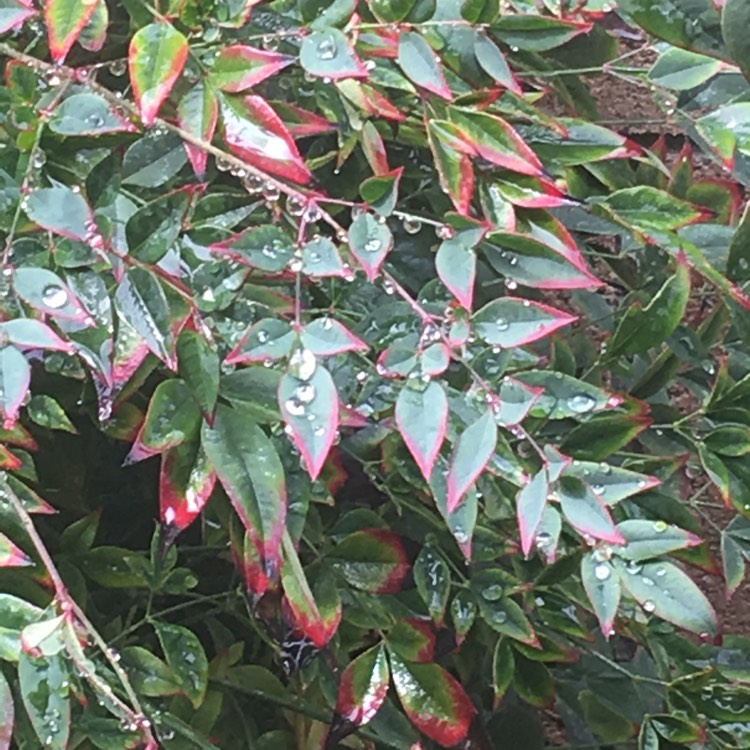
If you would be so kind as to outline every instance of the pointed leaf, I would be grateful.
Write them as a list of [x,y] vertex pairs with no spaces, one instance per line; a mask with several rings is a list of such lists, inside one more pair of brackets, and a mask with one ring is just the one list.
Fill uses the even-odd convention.
[[212,414],[215,406],[218,395],[220,375],[220,361],[217,352],[209,345],[204,336],[195,331],[186,329],[181,334],[178,340],[177,349],[179,364],[179,373],[196,399],[204,414]]
[[542,393],[541,389],[531,388],[509,376],[504,376],[499,389],[499,401],[495,400],[490,405],[497,423],[506,427],[510,427],[520,424],[526,417],[533,406],[540,397]]
[[552,419],[578,418],[608,408],[613,408],[621,403],[622,398],[610,394],[585,382],[559,372],[536,370],[529,370],[518,374],[518,380],[530,386],[542,389],[542,395],[532,408],[530,412],[532,416],[547,416]]
[[397,63],[407,77],[414,83],[430,92],[448,100],[452,99],[453,95],[447,83],[440,65],[436,60],[436,54],[425,39],[418,32],[403,32],[399,34]]
[[166,23],[152,23],[138,30],[131,39],[129,50],[129,70],[135,98],[145,125],[152,125],[161,107],[181,74],[186,62],[188,53],[188,43],[186,38],[170,24]]
[[509,597],[502,596],[498,598],[488,598],[479,594],[478,601],[480,614],[486,623],[494,630],[513,639],[532,646],[538,646],[538,639],[528,619],[519,605]]
[[437,664],[408,664],[389,651],[389,658],[394,685],[405,712],[414,725],[428,737],[444,747],[452,747],[466,738],[476,710],[462,687],[450,674]]
[[615,558],[612,562],[616,567],[623,585],[647,613],[652,613],[680,627],[695,633],[712,635],[717,632],[718,626],[716,614],[704,594],[692,580],[676,565],[663,561],[650,563],[626,565]]
[[690,204],[672,196],[661,190],[648,186],[640,186],[616,191],[598,204],[605,206],[628,226],[643,232],[673,230],[694,222],[702,216],[701,210]]
[[233,364],[251,362],[266,362],[288,356],[296,338],[291,326],[286,322],[273,318],[266,318],[255,323],[245,333],[237,345],[227,356],[225,360],[225,364]]
[[4,534],[0,532],[0,568],[11,567],[22,567],[34,564],[33,560],[17,546]]
[[581,533],[616,544],[623,544],[625,539],[615,526],[608,509],[586,484],[575,478],[562,476],[556,484],[555,491],[559,497],[562,511],[569,523]]
[[333,634],[327,631],[293,544],[289,535],[285,534],[283,543],[284,549],[284,559],[281,571],[281,580],[284,593],[294,619],[294,623],[302,634],[311,641],[318,648],[323,648]]
[[86,200],[81,194],[68,187],[60,186],[56,187],[44,188],[33,191],[22,206],[30,219],[45,229],[70,239],[85,240],[90,237],[92,231],[96,229],[93,213]]
[[22,403],[29,389],[31,371],[27,360],[19,350],[12,346],[5,346],[0,351],[0,408],[5,428],[11,428],[17,420]]
[[400,536],[387,529],[367,529],[352,533],[343,539],[330,553],[330,558],[334,566],[352,587],[362,590],[382,594],[399,592],[410,569],[409,561]]
[[442,188],[450,197],[457,211],[462,215],[468,215],[474,191],[474,170],[470,156],[475,151],[463,140],[462,135],[456,126],[447,121],[429,120],[427,124],[428,139]]
[[[178,123],[181,128],[208,143],[212,141],[217,126],[219,109],[218,100],[213,90],[204,80],[192,87],[182,98],[178,106]],[[185,142],[185,148],[196,175],[201,180],[205,175],[208,154],[204,150]]]
[[324,237],[317,237],[304,244],[302,251],[302,272],[307,275],[318,278],[331,277],[346,277],[347,269],[342,260],[338,249],[331,239]]
[[350,662],[341,675],[335,712],[345,720],[357,726],[363,726],[372,720],[379,710],[387,696],[390,682],[390,673],[384,648],[380,644],[366,651]]
[[477,335],[490,344],[507,348],[523,346],[545,337],[558,329],[575,321],[576,317],[559,311],[547,305],[511,297],[505,297],[491,302],[475,313],[472,319]]
[[27,406],[27,413],[30,419],[36,424],[45,428],[64,431],[73,434],[77,434],[77,430],[70,420],[60,404],[53,398],[45,394],[37,394],[31,398]]
[[549,492],[549,485],[547,471],[542,469],[520,489],[516,498],[516,509],[523,554],[528,557],[536,541],[537,533],[543,517]]
[[474,36],[474,53],[477,61],[482,69],[498,83],[516,94],[521,94],[522,90],[515,78],[504,55],[495,43],[483,30],[479,30]]
[[132,268],[118,286],[115,297],[118,308],[124,319],[131,325],[146,344],[151,352],[165,363],[172,371],[177,369],[170,307],[165,293],[158,279],[152,272],[142,268]]
[[24,267],[16,269],[13,278],[14,290],[27,302],[38,310],[54,317],[70,320],[87,325],[92,325],[94,321],[78,299],[67,285],[54,272],[41,268]]
[[722,531],[720,547],[721,551],[722,566],[727,593],[727,598],[730,598],[741,584],[745,576],[746,566],[742,546],[730,536],[726,533]]
[[641,474],[622,468],[596,462],[572,461],[563,469],[564,475],[577,477],[588,484],[599,498],[606,504],[612,506],[624,499],[640,492],[644,492],[659,485],[661,481],[656,477]]
[[48,32],[49,48],[53,58],[57,64],[61,64],[95,10],[96,3],[89,0],[45,0],[44,11],[44,17]]
[[348,232],[350,249],[364,270],[369,281],[373,282],[378,275],[380,267],[393,247],[393,236],[387,224],[379,222],[371,213],[361,213],[353,221]]
[[463,640],[475,621],[478,608],[472,594],[467,589],[461,589],[456,594],[451,603],[450,611],[452,624],[456,632],[459,643]]
[[304,327],[301,338],[303,345],[317,356],[323,357],[330,356],[350,351],[367,351],[369,348],[367,344],[356,336],[337,320],[329,317],[315,319]]
[[436,506],[443,517],[449,530],[467,561],[471,559],[472,553],[472,541],[478,515],[478,494],[475,487],[470,487],[464,500],[453,512],[448,512],[447,505],[448,496],[447,489],[447,463],[439,458],[435,465],[429,483],[435,502]]
[[697,536],[676,526],[667,524],[663,521],[653,521],[638,519],[632,519],[618,523],[618,529],[626,541],[626,545],[622,550],[618,550],[618,555],[624,559],[638,561],[659,556],[698,545],[702,540]]
[[262,543],[265,564],[272,576],[280,570],[280,544],[286,516],[287,500],[284,470],[274,445],[260,428],[249,417],[244,408],[237,404],[230,408],[219,404],[213,426],[204,423],[202,431],[203,447],[234,507],[249,532],[257,534]]
[[294,252],[291,240],[288,235],[279,228],[271,225],[260,225],[251,228],[233,236],[228,239],[210,246],[211,251],[228,255],[239,262],[269,272],[280,272],[286,268],[293,256]]
[[190,525],[202,511],[209,499],[215,486],[216,476],[203,449],[198,444],[196,440],[167,450],[162,457],[159,485],[160,513],[161,522],[174,533],[182,531]]
[[203,702],[206,692],[208,680],[208,661],[204,650],[198,637],[190,630],[182,626],[163,622],[155,622],[154,627],[168,665],[176,678],[182,690],[190,701],[194,708],[198,708]]
[[476,269],[476,253],[473,246],[469,245],[462,236],[459,234],[442,242],[439,248],[435,259],[437,272],[440,279],[456,298],[462,306],[468,310],[472,310]]
[[[27,5],[20,0],[3,0],[0,4],[0,34],[4,34],[22,25],[29,17],[33,16],[36,12],[33,7]],[[0,749],[5,750],[1,744]]]
[[81,47],[91,52],[98,52],[102,49],[107,38],[107,30],[109,23],[109,11],[105,0],[93,0],[95,5],[93,13],[85,26],[79,35],[78,42]]
[[493,687],[495,702],[496,703],[503,697],[510,686],[512,682],[515,669],[513,651],[508,640],[504,638],[500,638],[497,643],[494,653],[492,670],[493,674]]
[[[64,136],[94,136],[122,132],[131,132],[136,129],[129,121],[112,109],[106,100],[97,95],[89,93],[80,93],[71,95],[62,101],[55,110],[49,124],[50,130]],[[89,221],[94,217],[90,216]]]
[[408,386],[402,389],[396,403],[395,416],[401,435],[425,478],[429,481],[433,468],[446,434],[449,407],[447,397],[443,388],[439,383],[432,381],[421,391]]
[[597,552],[584,555],[581,561],[581,576],[583,584],[590,602],[596,615],[605,638],[609,638],[614,632],[613,623],[616,616],[621,596],[621,588],[619,576],[612,564],[604,559],[596,559]]
[[451,585],[451,574],[447,563],[436,552],[432,547],[424,546],[412,567],[416,587],[430,614],[436,624],[442,626],[446,606],[450,595]]
[[367,70],[351,48],[347,39],[343,32],[335,28],[329,28],[316,31],[304,37],[300,50],[300,63],[306,72],[311,75],[332,80],[355,77],[362,78],[368,75]]
[[220,90],[232,93],[237,93],[252,88],[264,80],[274,75],[294,61],[294,57],[239,44],[226,46],[222,49],[210,73],[211,80]]
[[423,663],[434,661],[437,641],[437,633],[432,623],[426,620],[417,618],[399,619],[399,621],[389,630],[387,637],[388,648],[401,658],[410,662]]
[[30,318],[17,318],[0,324],[0,340],[5,334],[13,345],[21,349],[41,349],[71,353],[75,350],[73,345],[63,340],[47,325],[38,320]]
[[497,428],[492,410],[488,410],[463,432],[456,443],[448,475],[448,512],[453,512],[469,488],[483,471],[494,452],[497,439]]
[[221,111],[224,139],[233,153],[251,165],[267,172],[301,184],[307,184],[312,176],[286,126],[277,114],[263,98],[253,95],[243,97],[228,95],[221,98]]
[[278,397],[282,415],[291,432],[292,439],[302,455],[311,478],[315,480],[319,475],[327,458],[336,436],[339,424],[339,401],[337,389],[328,371],[321,365],[317,365],[311,377],[302,380],[290,374],[284,374],[279,384]]

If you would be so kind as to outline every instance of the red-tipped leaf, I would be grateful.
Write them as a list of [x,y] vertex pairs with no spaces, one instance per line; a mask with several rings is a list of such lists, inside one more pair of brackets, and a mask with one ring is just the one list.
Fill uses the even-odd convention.
[[162,457],[159,486],[160,496],[160,512],[161,522],[175,532],[181,532],[193,522],[204,508],[214,488],[216,480],[216,474],[211,467],[204,451],[196,442],[183,444],[164,453]]
[[44,15],[48,33],[49,48],[55,63],[62,63],[96,9],[96,0],[46,0],[44,7]]
[[[211,87],[206,83],[202,81],[197,84],[184,95],[178,107],[179,124],[183,129],[206,142],[210,143],[213,137],[218,119],[218,100]],[[205,175],[208,153],[202,149],[189,143],[184,143],[189,159],[198,178],[202,179]]]
[[371,721],[380,709],[388,694],[390,673],[385,651],[381,644],[366,651],[350,662],[341,675],[336,707],[336,713],[344,720],[356,726],[362,726]]
[[464,430],[457,442],[448,475],[448,495],[447,506],[449,514],[453,512],[460,502],[469,488],[476,480],[486,466],[494,452],[497,439],[497,428],[492,410],[488,410]]
[[289,65],[294,61],[293,57],[275,52],[255,48],[245,45],[238,44],[228,46],[223,48],[210,73],[211,80],[219,89],[231,93],[242,92],[255,86]]

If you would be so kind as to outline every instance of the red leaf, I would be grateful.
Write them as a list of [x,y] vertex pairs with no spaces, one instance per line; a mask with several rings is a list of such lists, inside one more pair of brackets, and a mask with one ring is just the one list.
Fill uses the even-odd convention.
[[379,91],[366,84],[354,79],[346,79],[336,83],[336,86],[343,95],[368,115],[375,117],[382,117],[400,122],[406,120],[406,116],[384,95]]
[[66,56],[90,18],[93,14],[96,7],[96,0],[45,0],[44,15],[48,31],[49,48],[55,62],[59,64],[63,62]]
[[[180,127],[206,142],[210,143],[213,138],[218,118],[218,101],[210,86],[204,82],[200,82],[183,96],[178,108],[178,120]],[[205,175],[208,153],[204,150],[185,141],[185,147],[197,178],[202,179]]]
[[145,125],[152,125],[162,104],[169,95],[174,85],[181,74],[186,62],[189,49],[187,39],[169,23],[153,23],[142,28],[132,37],[129,49],[129,70],[135,98]]
[[360,137],[363,152],[374,174],[380,176],[389,174],[390,170],[385,144],[381,135],[372,123],[368,121],[363,126]]
[[195,443],[181,445],[164,453],[162,459],[160,477],[160,514],[162,523],[176,532],[180,532],[189,526],[202,511],[211,495],[216,481],[216,475],[209,465],[204,452]]
[[284,122],[290,135],[295,138],[331,132],[336,129],[336,125],[317,114],[304,109],[294,104],[285,102],[273,101],[272,104],[274,109]]
[[267,51],[244,45],[237,44],[223,48],[211,71],[211,78],[221,90],[231,93],[238,93],[253,87],[294,62],[293,57],[275,52]]
[[383,704],[388,694],[390,676],[387,659],[383,647],[379,645],[366,651],[350,662],[341,675],[336,707],[336,713],[343,719],[357,726],[363,726],[372,720]]
[[438,664],[408,664],[389,651],[389,656],[394,684],[400,700],[408,717],[421,732],[444,747],[452,747],[466,738],[476,710],[468,696],[458,681]]
[[309,182],[312,176],[297,148],[289,131],[276,113],[265,100],[258,96],[253,95],[242,97],[225,97],[222,102],[222,119],[224,138],[230,149],[249,164],[265,171],[295,182],[305,184]]
[[428,126],[428,138],[438,172],[441,186],[451,199],[458,212],[466,217],[469,213],[474,190],[474,170],[470,156],[476,153],[471,146],[462,139],[455,126],[451,123],[440,121],[429,121]]
[[0,444],[0,469],[7,470],[17,470],[23,466],[22,460],[15,455],[8,449],[4,446]]

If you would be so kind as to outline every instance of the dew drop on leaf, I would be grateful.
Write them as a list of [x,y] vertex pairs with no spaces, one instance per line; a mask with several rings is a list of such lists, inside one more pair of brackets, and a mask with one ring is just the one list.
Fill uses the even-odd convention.
[[422,227],[422,223],[418,219],[410,217],[405,217],[403,220],[403,227],[405,231],[409,234],[415,234],[419,232]]
[[648,613],[653,613],[656,608],[655,602],[651,600],[647,600],[643,602],[643,609]]
[[610,566],[604,563],[599,563],[594,569],[594,573],[596,578],[600,581],[604,581],[610,578],[611,574],[611,570]]
[[302,404],[309,404],[316,398],[316,391],[313,385],[306,383],[306,384],[299,386],[294,393],[295,398]]
[[328,61],[332,60],[336,57],[337,51],[337,45],[335,39],[331,36],[325,36],[320,42],[317,47],[317,54],[320,59]]
[[309,349],[299,348],[291,356],[289,362],[289,372],[300,380],[305,381],[310,380],[315,372],[317,365],[315,356]]
[[493,584],[489,586],[482,590],[482,597],[488,601],[496,601],[500,599],[503,595],[503,589],[501,585],[497,584]]
[[61,286],[54,284],[46,285],[42,292],[42,301],[44,305],[50,308],[57,309],[64,307],[68,301],[68,294]]
[[589,395],[584,393],[573,395],[568,401],[568,406],[573,412],[580,413],[585,413],[592,410],[596,403],[594,398]]
[[508,330],[510,324],[507,320],[503,318],[499,318],[496,322],[496,327],[498,331],[503,331]]
[[660,520],[653,523],[653,528],[657,533],[662,533],[666,531],[668,527],[666,522]]

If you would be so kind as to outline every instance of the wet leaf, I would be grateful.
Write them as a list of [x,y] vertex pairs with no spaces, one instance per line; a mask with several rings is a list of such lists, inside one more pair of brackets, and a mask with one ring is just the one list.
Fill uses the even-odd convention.
[[32,559],[25,553],[9,538],[4,534],[0,532],[0,568],[13,567],[23,567],[35,564]]
[[179,363],[179,374],[185,382],[195,398],[204,414],[212,415],[215,407],[219,389],[220,373],[220,362],[218,354],[209,344],[204,337],[196,331],[185,329],[180,335],[177,344],[177,351]]
[[581,562],[581,578],[589,600],[599,621],[602,632],[607,639],[614,634],[613,622],[616,616],[621,596],[621,588],[619,576],[611,563],[605,559],[597,559],[597,551],[583,556]]
[[543,468],[521,488],[516,497],[516,509],[523,553],[528,557],[536,540],[538,530],[542,521],[550,489],[547,471]]
[[70,343],[63,340],[47,325],[37,320],[30,318],[16,318],[0,324],[0,338],[4,333],[10,342],[20,349],[42,349],[72,353],[75,349]]
[[451,589],[451,575],[448,565],[433,547],[424,546],[413,565],[413,573],[416,587],[430,614],[436,624],[442,625]]
[[227,255],[240,262],[268,272],[279,272],[286,268],[293,256],[294,251],[291,240],[288,235],[279,228],[271,225],[255,226],[210,247],[211,251]]
[[248,329],[236,346],[226,357],[225,362],[229,364],[252,362],[264,362],[282,358],[290,353],[296,337],[290,325],[283,321],[273,318],[267,318],[257,322]]
[[[178,106],[178,121],[181,128],[208,143],[212,141],[217,126],[219,109],[218,100],[212,88],[205,82],[199,82],[183,96]],[[201,179],[205,176],[208,153],[202,149],[186,142],[185,148],[196,175]]]
[[512,72],[505,56],[494,42],[484,31],[480,30],[475,34],[474,51],[476,59],[482,69],[498,83],[517,94],[521,94],[521,89]]
[[715,612],[701,590],[682,570],[672,563],[664,561],[643,564],[635,563],[625,564],[615,559],[613,563],[617,570],[623,585],[647,613],[652,613],[680,627],[698,634],[706,633],[712,635],[716,633],[718,626]]
[[93,222],[93,213],[86,200],[81,194],[68,187],[60,186],[40,189],[33,191],[26,200],[23,207],[30,219],[46,229],[69,239],[85,240],[96,226]]
[[378,276],[380,267],[393,247],[393,236],[387,225],[378,221],[371,213],[361,213],[352,223],[348,231],[349,243],[352,253],[357,259],[371,282]]
[[4,34],[20,26],[36,12],[33,7],[25,5],[21,0],[4,0],[0,5],[0,33]]
[[604,206],[615,216],[628,226],[643,232],[674,230],[696,221],[701,217],[700,209],[661,190],[648,186],[640,186],[616,191],[597,204]]
[[329,277],[343,277],[347,276],[347,270],[340,255],[339,251],[333,241],[326,237],[319,237],[311,240],[302,247],[302,272],[307,275],[320,278]]
[[309,378],[301,379],[291,374],[284,374],[279,384],[278,397],[280,409],[286,423],[291,431],[291,437],[304,459],[306,468],[313,480],[318,477],[327,458],[336,436],[339,424],[339,401],[337,389],[330,374],[322,365],[318,364]]
[[644,492],[659,485],[660,481],[658,478],[641,474],[615,466],[600,463],[583,461],[572,461],[563,470],[564,475],[577,477],[588,484],[599,498],[606,504],[612,506],[624,499],[640,492]]
[[50,396],[42,394],[33,395],[27,407],[28,417],[37,424],[48,429],[54,429],[76,434],[77,430],[71,422],[64,410],[56,400]]
[[301,337],[303,345],[314,354],[321,357],[330,356],[350,351],[366,351],[370,348],[366,343],[357,337],[340,322],[330,317],[318,318],[305,326]]
[[484,232],[483,228],[477,231],[470,229],[458,232],[455,236],[443,241],[438,249],[435,261],[437,273],[441,280],[464,308],[471,311],[473,304],[474,288],[476,272],[476,253],[474,248]]
[[428,737],[444,747],[451,747],[466,738],[476,710],[462,687],[450,674],[437,664],[407,664],[389,650],[389,658],[394,685],[402,705],[408,717],[417,728]]
[[555,485],[555,492],[559,497],[562,512],[569,523],[581,533],[616,544],[624,544],[624,537],[614,524],[608,509],[594,492],[580,480],[570,477],[563,476]]
[[395,593],[401,590],[403,582],[410,569],[408,559],[399,534],[386,529],[366,529],[348,535],[330,552],[330,558],[334,566],[352,587],[373,593]]
[[427,125],[428,139],[442,188],[450,197],[457,211],[462,215],[468,215],[474,191],[474,170],[471,158],[475,153],[473,148],[466,142],[458,128],[453,123],[441,120],[428,120]]
[[122,132],[130,132],[136,128],[126,119],[112,110],[106,100],[97,95],[89,93],[80,93],[71,95],[62,101],[55,110],[49,124],[50,130],[64,136],[94,136]]
[[335,712],[345,720],[357,726],[362,726],[370,722],[382,705],[388,693],[390,678],[390,673],[385,651],[381,644],[364,652],[349,663],[341,675]]
[[307,73],[311,75],[332,80],[355,77],[367,77],[367,70],[351,48],[347,39],[343,32],[335,28],[328,28],[314,31],[303,39],[300,51],[300,63]]
[[198,637],[190,630],[182,626],[163,622],[155,622],[154,627],[168,665],[185,695],[187,696],[194,708],[198,708],[204,702],[208,680],[208,661],[204,650]]
[[150,24],[138,30],[131,39],[128,58],[131,81],[135,98],[145,125],[151,125],[181,74],[188,56],[188,43],[186,38],[168,22]]
[[160,521],[173,532],[181,532],[191,524],[203,510],[213,491],[216,479],[216,475],[204,451],[196,441],[182,443],[163,452],[159,482]]
[[618,524],[618,529],[626,541],[626,546],[618,551],[618,555],[624,559],[638,561],[661,556],[680,549],[684,549],[698,545],[702,540],[694,534],[678,527],[662,521],[653,521],[637,519],[629,519]]
[[618,397],[614,397],[602,390],[585,382],[559,372],[536,370],[530,370],[518,374],[518,380],[530,386],[542,389],[542,394],[531,409],[531,416],[548,416],[553,419],[577,418],[618,405],[622,400]]
[[22,403],[28,391],[31,377],[31,369],[26,359],[20,351],[12,346],[6,346],[0,350],[0,411],[6,428],[12,427],[17,420]]

